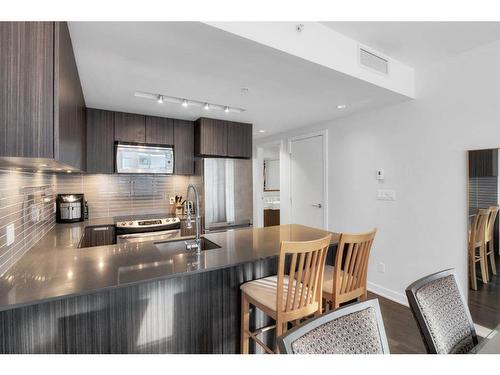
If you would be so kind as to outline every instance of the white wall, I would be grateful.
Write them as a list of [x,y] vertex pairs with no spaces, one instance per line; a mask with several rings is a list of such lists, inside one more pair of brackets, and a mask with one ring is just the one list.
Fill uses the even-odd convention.
[[[329,226],[332,231],[364,231],[374,227],[380,228],[371,255],[368,280],[371,290],[406,304],[404,289],[410,283],[421,276],[449,267],[457,267],[463,288],[467,287],[466,268],[467,195],[466,184],[466,150],[500,147],[500,43],[494,43],[459,55],[416,72],[417,99],[379,110],[305,128],[255,142],[268,142],[274,139],[284,139],[302,133],[327,128],[329,132]],[[397,200],[393,202],[375,200],[376,189],[381,187],[395,189]],[[382,185],[375,179],[375,168],[384,168],[386,177]],[[386,263],[386,273],[377,273],[378,262]],[[287,215],[285,194],[282,190],[282,214]],[[289,177],[281,175],[283,182]],[[286,160],[283,164],[286,173]]]

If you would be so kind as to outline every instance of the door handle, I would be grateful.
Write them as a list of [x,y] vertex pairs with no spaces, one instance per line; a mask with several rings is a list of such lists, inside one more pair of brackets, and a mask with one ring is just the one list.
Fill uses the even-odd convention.
[[320,203],[316,204],[312,204],[313,207],[322,208],[322,204]]

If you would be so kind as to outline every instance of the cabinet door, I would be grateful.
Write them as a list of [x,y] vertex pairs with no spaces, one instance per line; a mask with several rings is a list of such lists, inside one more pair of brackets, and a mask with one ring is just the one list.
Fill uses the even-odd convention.
[[111,245],[115,243],[115,231],[113,226],[98,226],[94,227],[89,227],[85,228],[85,238],[82,242],[86,248],[87,247],[102,246]]
[[86,137],[85,104],[69,32],[68,27],[66,22],[55,22],[54,79],[54,130],[55,140],[54,147],[55,159],[63,163],[77,168],[81,170],[85,170],[86,164]]
[[173,119],[157,117],[150,116],[146,116],[146,143],[158,144],[167,145],[174,145],[174,128]]
[[186,175],[192,175],[194,172],[194,125],[192,121],[174,120],[174,164],[175,162],[174,171],[175,174]]
[[116,112],[115,115],[115,141],[145,143],[145,116],[141,115],[128,113]]
[[54,54],[53,42],[54,34],[54,22],[0,22],[0,156],[5,156],[41,158],[52,158],[54,142],[53,129],[54,92],[53,88]]
[[494,177],[498,176],[498,149],[489,149],[487,150],[482,150],[470,151],[468,156],[469,158],[469,177]]
[[264,209],[264,227],[266,227],[280,225],[280,210],[274,209]]
[[199,118],[195,124],[195,154],[201,156],[214,156],[227,157],[227,121],[204,118]]
[[114,112],[88,108],[87,113],[87,173],[114,173]]
[[227,149],[227,154],[229,157],[246,158],[252,158],[252,124],[240,123],[232,122],[228,122],[227,127],[227,140],[228,144]]

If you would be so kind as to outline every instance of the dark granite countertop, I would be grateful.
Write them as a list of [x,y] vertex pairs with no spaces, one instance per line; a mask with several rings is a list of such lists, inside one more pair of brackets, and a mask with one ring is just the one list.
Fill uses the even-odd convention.
[[[106,289],[113,288],[160,278],[183,276],[191,273],[209,271],[278,255],[281,241],[298,241],[318,239],[326,235],[326,231],[294,224],[263,228],[248,228],[218,233],[212,233],[202,236],[220,246],[220,248],[202,251],[200,256],[186,252],[183,243],[173,250],[163,250],[157,247],[154,242],[135,243],[85,248],[76,248],[86,226],[113,225],[113,218],[103,218],[72,224],[58,224],[50,231],[5,274],[0,279],[0,311],[66,297],[91,293]],[[337,243],[339,236],[335,234],[331,243]]]

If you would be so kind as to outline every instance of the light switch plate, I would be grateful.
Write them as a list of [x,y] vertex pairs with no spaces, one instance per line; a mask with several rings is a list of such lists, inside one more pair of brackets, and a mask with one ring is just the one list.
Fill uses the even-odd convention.
[[14,243],[15,239],[15,225],[13,224],[9,224],[6,229],[6,235],[7,239],[6,240],[6,245],[8,246]]
[[396,200],[396,194],[395,190],[384,189],[380,189],[378,190],[377,191],[377,200],[381,200],[394,201]]

